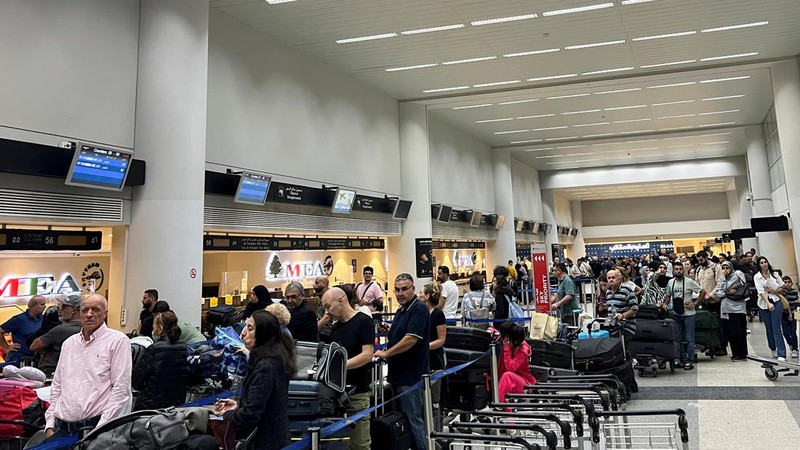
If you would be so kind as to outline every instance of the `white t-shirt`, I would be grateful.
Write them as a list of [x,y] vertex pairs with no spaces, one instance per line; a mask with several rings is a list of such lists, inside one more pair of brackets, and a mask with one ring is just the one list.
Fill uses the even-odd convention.
[[451,319],[456,318],[456,312],[458,307],[459,291],[458,286],[451,280],[449,279],[442,284],[442,291],[441,295],[445,298],[445,305],[442,311],[444,314],[446,319]]

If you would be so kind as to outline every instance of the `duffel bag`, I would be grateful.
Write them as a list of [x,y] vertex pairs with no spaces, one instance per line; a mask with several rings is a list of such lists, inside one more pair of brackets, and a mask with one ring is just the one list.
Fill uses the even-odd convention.
[[639,319],[635,319],[635,331],[633,334],[633,341],[650,341],[654,342],[673,341],[678,339],[676,323],[671,319],[653,320]]
[[665,319],[667,316],[667,311],[659,306],[657,305],[640,305],[636,315],[636,319],[643,319],[654,320]]
[[621,339],[612,337],[604,339],[589,339],[576,341],[575,356],[575,369],[588,373],[597,373],[601,370],[619,366],[622,362],[626,360],[626,357]]
[[189,430],[186,423],[188,415],[183,411],[173,407],[160,410],[147,410],[137,411],[110,421],[95,429],[75,444],[74,449],[89,450],[126,450],[133,448],[141,450],[174,449],[181,445],[189,436]]

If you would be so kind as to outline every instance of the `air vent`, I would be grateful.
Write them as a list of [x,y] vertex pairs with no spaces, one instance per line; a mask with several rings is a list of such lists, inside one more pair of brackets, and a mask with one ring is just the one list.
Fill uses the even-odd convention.
[[488,229],[464,228],[460,227],[438,226],[434,224],[432,227],[432,234],[434,239],[468,239],[488,241],[493,241],[497,239],[497,231]]
[[103,222],[123,222],[123,199],[94,197],[46,192],[40,192],[6,189],[0,189],[0,218],[7,218],[58,221],[77,221],[86,223]]
[[206,206],[204,210],[204,225],[211,228],[230,229],[244,228],[281,231],[293,231],[338,234],[360,234],[380,236],[395,236],[400,235],[401,231],[400,223],[396,222],[307,215],[294,214],[257,210],[223,208]]

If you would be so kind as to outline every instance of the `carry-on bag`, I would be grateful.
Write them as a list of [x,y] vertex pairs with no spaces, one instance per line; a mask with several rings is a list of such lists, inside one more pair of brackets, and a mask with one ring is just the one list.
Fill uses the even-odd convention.
[[392,411],[380,417],[371,419],[370,424],[370,433],[372,442],[379,445],[381,449],[390,450],[406,450],[415,448],[410,425],[405,413],[397,411]]
[[482,329],[473,327],[453,326],[448,326],[446,332],[446,337],[444,347],[447,349],[453,349],[466,350],[480,352],[484,352],[489,349],[492,344],[492,340],[491,333]]
[[445,348],[445,356],[447,364],[446,365],[448,369],[477,359],[469,368],[476,369],[480,369],[489,368],[491,363],[491,358],[489,354],[482,352]]
[[530,363],[534,365],[566,369],[575,369],[574,364],[574,347],[570,344],[564,342],[535,339],[525,339],[532,351]]
[[649,355],[664,359],[673,360],[679,358],[680,344],[678,341],[665,341],[661,342],[643,341],[633,341],[628,343],[627,349],[631,355],[635,356],[642,355]]
[[230,326],[239,321],[241,315],[235,307],[227,305],[221,305],[209,309],[206,314],[206,321],[209,325],[226,327]]
[[658,305],[640,305],[636,315],[636,319],[658,320],[667,318],[667,311]]
[[673,319],[650,320],[646,319],[641,319],[637,317],[635,320],[635,331],[632,338],[633,341],[648,341],[655,342],[674,341],[678,339],[677,328]]
[[638,385],[635,378],[635,374],[632,363],[628,360],[624,360],[623,362],[616,366],[598,370],[592,373],[597,374],[607,374],[616,376],[618,380],[626,386],[629,394],[638,392]]
[[530,328],[530,333],[529,337],[532,339],[538,339],[555,340],[558,336],[559,321],[556,317],[543,313],[533,313],[531,317]]
[[610,337],[605,339],[590,339],[577,341],[574,355],[575,369],[589,373],[597,373],[597,371],[602,370],[620,365],[626,358],[624,347],[620,338]]
[[44,414],[48,404],[40,400],[33,388],[8,384],[0,387],[0,422],[0,436],[30,436],[35,430],[27,426],[7,423],[16,421],[23,422],[32,426],[44,426]]

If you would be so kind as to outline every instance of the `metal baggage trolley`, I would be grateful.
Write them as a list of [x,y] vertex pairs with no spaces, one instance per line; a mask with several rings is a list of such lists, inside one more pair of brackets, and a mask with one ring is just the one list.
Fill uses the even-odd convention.
[[[592,434],[592,449],[597,450],[628,449],[679,449],[688,450],[688,423],[685,412],[681,409],[671,410],[614,411],[599,411],[591,422]],[[664,419],[642,422],[630,419],[636,417],[655,417],[657,416],[676,416],[671,420]],[[621,422],[603,421],[602,418],[625,417],[627,421]]]

